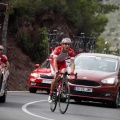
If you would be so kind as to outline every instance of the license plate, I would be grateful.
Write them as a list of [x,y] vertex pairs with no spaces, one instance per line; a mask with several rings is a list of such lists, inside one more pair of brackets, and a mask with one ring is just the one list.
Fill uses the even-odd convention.
[[42,83],[51,84],[52,80],[42,80]]
[[78,87],[74,87],[74,90],[77,91],[90,92],[94,91],[93,90],[92,88],[86,88]]

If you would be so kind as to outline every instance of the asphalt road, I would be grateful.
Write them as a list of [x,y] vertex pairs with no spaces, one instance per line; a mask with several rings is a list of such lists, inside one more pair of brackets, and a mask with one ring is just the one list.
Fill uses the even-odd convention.
[[69,107],[66,113],[65,114],[61,114],[59,111],[59,108],[57,107],[55,112],[51,112],[50,109],[49,104],[47,101],[48,95],[44,92],[39,92],[36,94],[32,94],[28,92],[14,92],[10,91],[12,92],[8,92],[6,103],[0,103],[0,120],[120,120],[120,106],[118,109],[110,108],[99,103],[85,102],[79,103],[71,100]]

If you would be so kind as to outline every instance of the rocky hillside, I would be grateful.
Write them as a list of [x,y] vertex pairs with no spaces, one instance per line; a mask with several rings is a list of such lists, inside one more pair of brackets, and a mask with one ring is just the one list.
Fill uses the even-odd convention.
[[[34,69],[34,64],[29,57],[25,54],[23,52],[19,46],[18,45],[18,41],[19,41],[17,37],[19,33],[19,31],[18,30],[15,34],[11,33],[8,32],[8,56],[7,54],[10,64],[10,75],[8,83],[8,90],[28,90],[28,85],[27,83],[28,77],[33,69]],[[62,31],[68,34],[66,35],[69,36],[71,35],[73,31],[72,26],[70,26],[68,22],[61,16],[50,12],[46,12],[46,13],[39,16],[39,18],[36,18],[40,21],[38,23],[38,21],[33,25],[26,25],[29,23],[24,22],[21,25],[19,29],[21,30],[25,30],[26,31],[30,34],[32,34],[36,39],[36,35],[37,36],[35,32],[39,27],[43,27],[43,26],[47,28],[48,29],[57,29],[58,31]],[[53,24],[51,25],[51,20]],[[35,53],[30,53],[33,54]]]
[[13,39],[14,38],[9,38],[8,41],[8,57],[10,64],[10,74],[8,82],[8,90],[28,90],[27,81],[27,79],[30,73],[34,68],[34,65],[28,56],[24,54]]

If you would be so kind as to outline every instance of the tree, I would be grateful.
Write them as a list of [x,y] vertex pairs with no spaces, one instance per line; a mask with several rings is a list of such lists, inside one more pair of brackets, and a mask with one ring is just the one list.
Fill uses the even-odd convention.
[[12,6],[12,7],[16,12],[16,16],[20,17],[23,19],[31,20],[36,13],[40,13],[45,10],[52,11],[58,13],[62,15],[77,29],[77,33],[75,34],[82,32],[86,33],[87,36],[89,36],[94,33],[98,33],[97,34],[99,37],[100,33],[104,31],[104,27],[105,27],[108,21],[107,17],[104,15],[112,11],[112,12],[118,9],[118,7],[114,5],[105,5],[101,3],[96,0],[33,0],[11,0]]
[[109,51],[109,50],[111,43],[107,43],[109,42],[107,41],[102,37],[100,36],[97,41],[96,43],[96,47],[95,50],[98,51],[102,52],[103,51]]
[[[1,17],[3,17],[4,16],[4,20],[2,30],[2,43],[4,47],[4,53],[7,54],[7,32],[8,28],[7,30],[8,26],[9,14],[9,5],[5,2],[7,1],[2,1],[4,0],[0,1],[1,2],[0,7],[3,7],[0,12],[1,12]],[[2,16],[2,15],[3,15],[3,16]]]
[[66,18],[70,20],[74,26],[78,29],[78,35],[81,31],[82,32],[86,33],[87,36],[89,36],[94,33],[98,33],[97,34],[99,37],[100,33],[104,31],[104,27],[105,27],[108,21],[107,16],[106,18],[105,14],[110,12],[113,11],[117,10],[118,8],[117,6],[109,5],[103,5],[102,3],[98,2],[98,0],[70,0],[72,1],[67,0],[68,2],[68,8],[66,12],[67,13],[67,17]]
[[[11,15],[14,15],[17,20],[18,21],[14,23],[18,23],[26,21],[31,22],[31,26],[32,25],[40,20],[36,19],[39,18],[40,15],[45,13],[46,11],[52,13],[61,15],[62,17],[66,19],[67,23],[74,28],[75,33],[74,34],[78,35],[82,32],[85,33],[86,36],[90,36],[93,34],[97,34],[96,38],[97,37],[103,32],[108,20],[105,14],[111,12],[112,10],[112,12],[118,9],[118,7],[117,6],[109,5],[105,5],[99,2],[97,1],[99,0],[33,0],[10,0],[11,11]],[[41,49],[41,53],[40,51],[37,56],[40,56],[40,54],[44,54],[44,49]],[[21,24],[17,24],[15,28],[19,28]],[[57,16],[53,16],[53,21],[54,19]],[[41,42],[43,42],[41,38],[40,37]],[[45,27],[43,26],[38,26],[41,27]],[[48,22],[50,21],[46,21],[44,22]],[[41,58],[36,57],[39,59]],[[37,30],[36,32],[38,32]],[[34,41],[33,39],[32,41]],[[54,24],[54,21],[53,22]]]

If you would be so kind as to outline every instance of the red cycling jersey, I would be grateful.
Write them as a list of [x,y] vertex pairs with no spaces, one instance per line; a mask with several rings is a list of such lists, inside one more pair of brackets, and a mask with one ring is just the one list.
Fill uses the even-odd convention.
[[4,62],[4,63],[8,61],[7,57],[4,55],[0,55],[0,62]]
[[66,68],[66,64],[65,59],[70,58],[70,59],[74,59],[74,50],[70,48],[69,47],[68,52],[62,52],[62,46],[59,46],[55,48],[52,54],[53,54],[53,56],[52,60],[51,61],[52,73],[54,70],[53,61],[54,59],[53,58],[56,57],[57,57],[57,63],[59,70],[63,70],[61,69]]
[[66,53],[62,52],[62,46],[58,46],[58,48],[57,46],[53,52],[53,57],[58,57],[58,61],[61,62],[65,60],[67,58],[75,59],[74,58],[74,50],[70,48],[69,47],[68,52],[64,52]]

